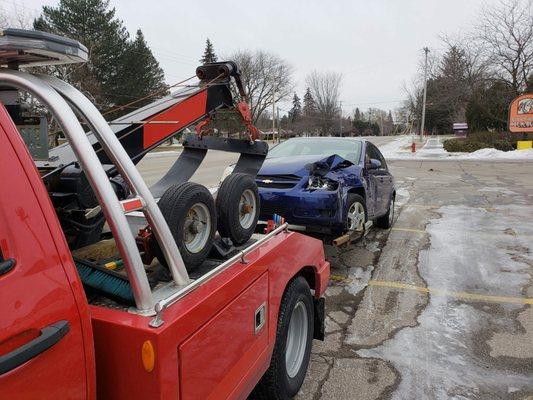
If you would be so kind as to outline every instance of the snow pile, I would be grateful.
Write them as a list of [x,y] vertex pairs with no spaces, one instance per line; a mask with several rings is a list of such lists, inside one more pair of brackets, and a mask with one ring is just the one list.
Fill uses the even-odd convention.
[[393,158],[397,157],[402,154],[409,156],[410,148],[412,141],[412,137],[408,135],[404,135],[399,137],[384,145],[380,145],[379,148],[381,152],[386,159]]
[[484,160],[516,160],[533,161],[533,149],[507,151],[507,152],[491,148],[486,148],[470,153],[449,153],[443,147],[441,138],[435,137],[430,137],[422,147],[417,142],[417,148],[415,153],[411,153],[411,144],[413,140],[412,136],[401,136],[384,145],[379,146],[379,147],[386,160],[409,159],[440,159],[459,160],[463,159]]
[[533,149],[518,150],[510,151],[503,151],[492,148],[484,148],[471,153],[454,155],[454,157],[458,158],[477,159],[528,159],[533,161]]

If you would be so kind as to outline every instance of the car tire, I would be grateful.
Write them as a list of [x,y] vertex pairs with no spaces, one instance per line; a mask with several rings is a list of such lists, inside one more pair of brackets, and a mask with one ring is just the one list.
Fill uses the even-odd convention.
[[[276,335],[276,340],[269,368],[263,376],[251,395],[249,399],[274,400],[285,400],[292,399],[298,392],[304,380],[308,368],[313,338],[314,320],[314,314],[313,301],[308,283],[302,276],[298,276],[289,282],[282,299],[280,307]],[[291,330],[291,334],[289,338],[289,330]],[[296,353],[294,349],[299,349]],[[297,342],[298,346],[294,347]]]
[[364,212],[364,219],[363,224],[367,222],[368,218],[365,199],[361,196],[357,194],[353,193],[349,193],[347,199],[347,209],[346,220],[343,227],[336,230],[334,233],[338,235],[341,235],[345,233],[350,230],[348,218],[348,214],[353,206],[357,203],[361,205]]
[[395,199],[396,198],[392,197],[389,204],[388,212],[384,215],[376,219],[376,226],[383,229],[389,229],[393,225],[394,213],[394,209]]
[[[187,182],[180,184],[174,185],[167,189],[160,199],[158,204],[174,238],[187,270],[191,270],[198,266],[206,259],[210,252],[213,244],[216,231],[216,216],[214,199],[206,187],[192,182]],[[156,242],[154,253],[161,264],[168,267],[167,263],[162,251]]]
[[217,220],[218,231],[221,237],[225,237],[230,238],[235,245],[240,245],[246,243],[255,231],[259,216],[260,206],[259,195],[257,185],[251,175],[242,173],[231,174],[223,181],[218,190],[216,198]]

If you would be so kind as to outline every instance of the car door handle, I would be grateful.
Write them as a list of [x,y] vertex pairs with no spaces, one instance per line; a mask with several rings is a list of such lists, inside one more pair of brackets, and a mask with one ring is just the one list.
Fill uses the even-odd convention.
[[39,336],[31,341],[0,357],[0,375],[10,371],[26,362],[40,354],[60,341],[69,331],[69,324],[67,320],[62,320],[41,329]]
[[7,274],[9,272],[15,267],[16,263],[15,259],[11,258],[6,260],[0,261],[0,276]]

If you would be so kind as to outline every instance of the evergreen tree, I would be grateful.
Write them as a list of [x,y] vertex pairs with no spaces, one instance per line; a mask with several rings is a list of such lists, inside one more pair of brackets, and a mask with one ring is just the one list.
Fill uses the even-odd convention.
[[292,104],[294,104],[289,112],[289,116],[290,120],[292,123],[297,122],[300,118],[302,113],[301,106],[300,98],[298,97],[296,93],[294,93]]
[[203,64],[217,62],[218,58],[215,53],[214,50],[213,46],[209,38],[206,39],[206,44],[203,56],[202,57],[199,61]]
[[355,121],[362,120],[362,115],[359,109],[360,108],[356,108],[354,114],[354,119]]
[[312,116],[316,114],[316,104],[309,87],[308,87],[304,96],[303,103],[304,101],[303,111],[303,115],[307,117],[308,117]]
[[[165,93],[168,87],[164,80],[164,72],[153,55],[145,40],[142,30],[138,29],[134,41],[129,42],[123,58],[123,67],[118,83],[124,93],[130,93],[136,97],[144,97],[155,92]],[[140,107],[153,101],[152,96],[144,101],[136,103],[134,107]]]
[[[89,49],[89,61],[83,65],[78,64],[56,67],[52,72],[84,91],[96,104],[99,109],[105,109],[131,101],[135,97],[140,97],[148,91],[150,87],[159,87],[164,84],[162,72],[157,62],[146,45],[143,38],[138,36],[132,43],[129,39],[129,35],[121,20],[115,17],[115,9],[109,6],[109,0],[60,0],[57,6],[43,6],[42,15],[33,21],[35,29],[57,34],[78,40]],[[139,77],[140,71],[152,68],[154,72],[148,80]],[[135,69],[139,75],[129,75]],[[133,60],[135,54],[140,57]],[[136,80],[134,90],[132,84]]]

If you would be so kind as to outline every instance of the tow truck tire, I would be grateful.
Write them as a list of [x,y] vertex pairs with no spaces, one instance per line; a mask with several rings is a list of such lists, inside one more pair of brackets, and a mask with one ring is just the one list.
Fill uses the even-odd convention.
[[376,219],[376,226],[383,229],[388,229],[392,226],[394,218],[394,208],[395,200],[393,196],[390,201],[388,210],[386,214]]
[[217,193],[216,200],[218,231],[221,237],[225,237],[230,238],[235,245],[240,245],[246,243],[255,231],[259,215],[259,195],[257,185],[251,175],[243,173],[235,173],[228,176],[222,183]]
[[252,393],[250,398],[264,400],[285,400],[292,399],[298,392],[304,380],[308,368],[313,338],[314,316],[313,301],[308,283],[302,276],[298,276],[289,282],[281,301],[278,320],[275,346],[269,368]]
[[[216,231],[216,216],[214,200],[211,194],[207,188],[196,183],[188,182],[174,185],[167,189],[160,199],[158,204],[177,245],[186,268],[190,270],[200,265],[206,259],[210,252],[213,244]],[[165,258],[159,246],[155,247],[155,255],[161,264],[168,266]]]

